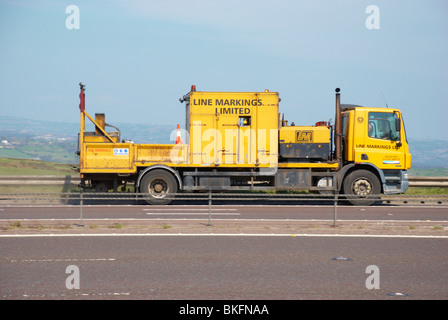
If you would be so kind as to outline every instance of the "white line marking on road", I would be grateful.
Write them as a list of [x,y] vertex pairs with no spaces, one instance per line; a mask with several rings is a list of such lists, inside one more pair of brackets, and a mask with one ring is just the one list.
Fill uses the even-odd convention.
[[82,262],[101,261],[116,261],[116,259],[114,258],[104,258],[84,259],[75,259],[77,258],[71,259],[62,259],[58,258],[56,259],[22,259],[18,260],[14,259],[10,259],[9,262]]
[[[92,297],[99,296],[129,296],[132,294],[129,292],[110,292],[106,293],[77,293],[69,294],[63,293],[57,294],[51,293],[53,294],[22,294],[22,296],[20,297],[27,298],[52,298],[63,297],[84,296],[82,297],[89,296],[94,296]],[[4,295],[1,297],[6,298],[13,298],[17,297],[17,295],[13,295],[9,294],[11,295]]]
[[[262,208],[271,207],[294,208],[327,208],[332,209],[334,205],[287,205],[289,204],[281,205],[264,204],[260,205],[234,204],[224,205],[227,207],[264,207]],[[370,206],[365,208],[391,208],[395,209],[418,208],[437,208],[444,209],[448,208],[447,204],[435,204],[433,205],[394,205]],[[67,208],[65,207],[79,208],[79,205],[42,205],[36,204],[28,205],[12,204],[10,205],[3,205],[0,207],[7,208]],[[139,205],[98,205],[84,204],[83,207],[87,208],[92,207],[90,208],[108,207],[112,208],[129,207],[136,208],[141,206]],[[179,207],[183,206],[187,207],[191,207],[191,205],[171,205],[174,206]],[[337,206],[341,209],[346,208],[352,208],[347,206]],[[201,206],[207,206],[206,204]]]
[[[173,208],[167,207],[165,208],[157,208],[143,209],[143,211],[167,211],[165,210],[174,211],[207,211],[210,209],[206,208]],[[211,211],[235,211],[238,209],[226,208],[212,208]]]
[[[236,221],[259,222],[333,222],[333,219],[276,219],[272,218],[250,219],[243,218],[233,219],[219,219],[215,218],[214,221]],[[357,219],[338,219],[337,222],[344,223],[352,222],[387,223],[429,223],[427,222],[436,223],[448,223],[448,220],[379,220]],[[80,218],[52,218],[48,219],[44,218],[31,219],[29,218],[10,218],[8,219],[0,219],[0,222],[28,222],[26,221],[35,222],[50,222],[65,221],[69,222],[74,221],[79,221]],[[84,218],[83,221],[137,221],[168,220],[165,218]],[[204,219],[191,219],[183,218],[179,219],[173,218],[169,218],[170,221],[203,221]],[[242,215],[239,213],[217,213],[211,215]],[[171,213],[174,215],[195,215],[190,213]],[[155,215],[164,215],[160,213],[146,213],[150,216]],[[209,215],[208,214],[201,214],[203,215]]]
[[27,238],[48,237],[52,238],[63,237],[330,237],[341,238],[345,237],[354,238],[401,238],[430,239],[448,239],[448,236],[424,235],[391,235],[359,234],[272,234],[246,234],[242,233],[232,234],[224,233],[220,234],[216,233],[190,234],[176,233],[178,234],[162,233],[112,233],[108,234],[18,234],[0,235],[0,238]]
[[[205,212],[190,213],[184,212],[149,212],[144,214],[149,215],[189,215],[187,216],[196,215],[209,215],[209,213]],[[238,215],[242,215],[239,213],[228,213],[224,212],[220,213],[212,212],[211,214],[212,216],[221,215],[231,215],[233,216]]]
[[[145,212],[146,215],[210,215],[208,214],[215,215],[241,215],[237,212],[226,212],[229,211],[235,211],[238,209],[226,208],[211,208],[210,213],[208,208],[177,208],[167,207],[165,208],[155,208],[143,209],[143,211],[151,211],[149,212]],[[191,212],[184,212],[186,211],[193,211]],[[178,211],[180,212],[173,212]]]

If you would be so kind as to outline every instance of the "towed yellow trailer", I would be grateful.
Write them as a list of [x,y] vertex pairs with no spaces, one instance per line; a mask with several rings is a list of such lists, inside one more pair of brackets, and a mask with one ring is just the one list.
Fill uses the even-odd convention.
[[[336,111],[334,124],[320,121],[311,126],[298,126],[285,120],[284,115],[279,113],[279,93],[266,90],[259,92],[199,92],[194,85],[187,94],[180,98],[180,102],[185,103],[186,115],[184,140],[178,139],[176,144],[138,144],[121,139],[119,130],[105,122],[105,114],[97,113],[93,119],[85,110],[85,86],[80,83],[80,99],[81,123],[79,143],[80,171],[83,186],[93,188],[98,192],[115,191],[127,183],[134,183],[137,192],[141,193],[149,204],[168,204],[178,191],[224,190],[303,190],[344,193],[353,204],[369,205],[376,201],[375,195],[405,192],[408,187],[406,170],[410,168],[411,162],[401,110],[390,108],[368,108],[355,105],[340,105],[340,89],[336,89]],[[95,125],[95,132],[85,132],[86,117]],[[106,127],[113,127],[114,131],[106,131]]]

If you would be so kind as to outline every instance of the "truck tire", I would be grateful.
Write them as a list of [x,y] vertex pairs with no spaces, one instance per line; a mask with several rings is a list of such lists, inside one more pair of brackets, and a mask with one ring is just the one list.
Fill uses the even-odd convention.
[[164,170],[156,169],[145,174],[142,179],[140,185],[140,193],[142,193],[144,199],[148,204],[155,205],[162,205],[169,204],[173,199],[178,188],[175,178],[170,172]]
[[355,170],[346,176],[343,183],[343,190],[349,202],[354,205],[363,206],[368,206],[380,201],[379,194],[381,190],[381,186],[380,182],[378,178],[375,174],[370,171],[366,170]]
[[100,182],[95,185],[95,192],[100,193],[104,193],[108,192],[109,187],[108,187],[107,183],[104,182]]

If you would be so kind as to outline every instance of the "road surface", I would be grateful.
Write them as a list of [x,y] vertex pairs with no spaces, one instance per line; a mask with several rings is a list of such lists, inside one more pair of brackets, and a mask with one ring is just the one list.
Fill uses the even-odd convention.
[[[448,259],[447,208],[442,206],[405,207],[401,206],[355,207],[339,207],[337,225],[333,226],[333,206],[214,206],[208,221],[208,206],[83,206],[83,225],[80,225],[80,206],[2,206],[0,212],[0,299],[129,299],[174,300],[185,299],[190,301],[217,300],[226,302],[246,300],[357,299],[393,300],[448,299]],[[67,288],[67,283],[76,273],[78,269],[79,288]]]

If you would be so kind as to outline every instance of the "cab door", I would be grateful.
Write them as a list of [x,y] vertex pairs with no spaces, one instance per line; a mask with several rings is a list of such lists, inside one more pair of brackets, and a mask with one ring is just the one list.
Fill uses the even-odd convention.
[[365,125],[365,152],[361,156],[361,161],[367,160],[381,169],[405,169],[405,149],[402,142],[401,121],[401,117],[398,111],[391,110],[389,111],[369,111],[367,117],[368,121]]

